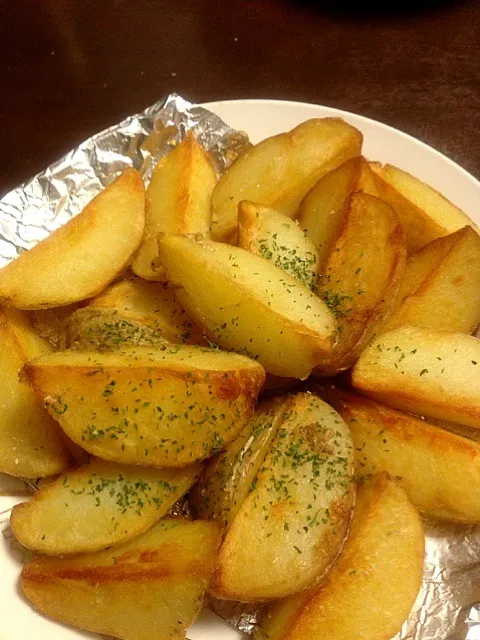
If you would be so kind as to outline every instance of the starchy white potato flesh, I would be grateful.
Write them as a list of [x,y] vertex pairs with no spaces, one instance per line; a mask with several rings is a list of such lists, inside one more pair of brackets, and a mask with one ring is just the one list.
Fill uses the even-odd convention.
[[184,640],[186,629],[195,621],[203,605],[203,597],[211,576],[221,533],[215,523],[166,518],[143,535],[122,546],[95,553],[57,558],[37,555],[23,568],[20,582],[23,593],[39,612],[55,620],[88,631],[125,640]]
[[134,169],[127,169],[117,179],[101,192],[74,218],[29,250],[0,270],[0,302],[23,309],[42,309],[70,304],[96,295],[115,279],[128,265],[141,240],[145,223],[145,191],[141,175]]
[[339,412],[351,430],[355,447],[356,473],[359,478],[364,478],[381,471],[386,471],[392,477],[396,478],[407,493],[413,504],[428,517],[457,522],[480,523],[480,444],[413,416],[385,406],[359,395],[333,388],[328,391],[328,400]]
[[182,305],[197,324],[204,326],[215,341],[223,347],[247,354],[260,362],[269,373],[287,377],[306,378],[322,354],[331,352],[335,321],[327,306],[309,289],[268,261],[243,249],[216,242],[197,242],[184,237],[170,237],[159,240],[160,253],[170,281],[177,287],[176,293]]
[[377,338],[361,355],[352,372],[352,384],[361,392],[388,405],[418,414],[473,427],[480,428],[480,340],[464,334],[429,330],[416,327],[406,326],[389,331]]
[[184,466],[196,460],[207,458],[217,452],[238,434],[252,414],[257,395],[264,382],[265,374],[261,365],[244,356],[201,347],[174,345],[164,349],[139,347],[103,353],[72,351],[58,352],[25,364],[24,372],[50,413],[72,440],[94,455],[107,460],[150,467]]
[[68,466],[69,460],[68,451],[64,444],[61,431],[46,411],[28,383],[19,380],[19,374],[26,361],[50,351],[48,343],[36,335],[23,312],[12,309],[0,309],[0,339],[1,343],[0,358],[1,381],[0,386],[0,472],[19,477],[30,478],[43,477],[63,472]]
[[217,240],[225,240],[237,226],[237,213],[238,203],[242,200],[248,200],[262,204],[290,217],[295,215],[303,197],[321,177],[350,158],[360,155],[363,138],[359,131],[341,119],[331,118],[309,120],[299,125],[291,131],[266,139],[245,152],[227,169],[218,182],[212,197],[212,237]]
[[165,272],[158,260],[157,238],[159,234],[171,235],[184,234],[199,234],[203,237],[209,236],[211,217],[211,198],[217,180],[215,171],[206,153],[190,131],[181,143],[159,161],[154,170],[146,195],[147,202],[145,232],[142,242],[132,264],[132,269],[137,275],[149,280],[165,280]]
[[152,527],[193,484],[197,478],[200,470],[199,465],[191,465],[183,469],[146,469],[93,459],[90,463],[79,469],[69,471],[56,480],[37,491],[31,501],[15,506],[11,518],[11,527],[17,539],[27,548],[51,555],[58,555],[96,551],[114,545],[122,544]]
[[239,435],[229,444],[225,450],[207,462],[201,477],[190,494],[190,502],[197,516],[207,519],[217,520],[222,526],[229,526],[252,488],[258,471],[267,455],[273,440],[282,422],[288,403],[279,397],[262,401],[258,404],[255,413]]
[[342,547],[349,525],[354,493],[353,476],[354,455],[350,432],[338,413],[316,396],[306,393],[300,393],[286,398],[287,405],[283,420],[253,484],[251,492],[242,504],[228,530],[220,551],[210,591],[215,597],[246,602],[261,602],[283,597],[310,587],[330,565]]
[[318,272],[318,260],[317,249],[300,228],[296,222],[270,208],[247,201],[239,202],[238,216],[238,246],[250,252],[269,260],[278,267],[308,287],[313,289],[316,284]]
[[424,535],[419,515],[410,503],[404,490],[382,473],[359,487],[352,527],[343,551],[325,580],[314,589],[274,603],[264,610],[260,623],[254,634],[255,640],[351,640],[359,638],[366,640],[388,640],[399,632],[413,605],[421,585],[424,559]]

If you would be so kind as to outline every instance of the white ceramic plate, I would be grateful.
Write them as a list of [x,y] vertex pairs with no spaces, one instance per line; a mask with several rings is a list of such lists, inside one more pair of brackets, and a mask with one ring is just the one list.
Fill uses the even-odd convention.
[[[476,223],[480,225],[480,182],[445,156],[410,136],[378,122],[346,112],[326,107],[302,103],[267,100],[238,100],[210,103],[203,105],[216,113],[232,127],[246,131],[254,143],[266,137],[291,128],[310,117],[340,116],[364,133],[364,153],[369,159],[392,163],[410,172],[439,190],[469,215]],[[35,613],[21,597],[17,585],[21,565],[20,560],[11,553],[8,541],[0,535],[0,640],[69,640],[100,637],[57,624]],[[212,615],[207,614],[187,633],[190,640],[238,640],[246,637]],[[15,499],[0,497],[0,512],[13,506]]]

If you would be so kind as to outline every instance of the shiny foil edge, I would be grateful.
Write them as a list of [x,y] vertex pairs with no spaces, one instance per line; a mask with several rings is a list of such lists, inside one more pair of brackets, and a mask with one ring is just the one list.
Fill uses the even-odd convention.
[[[136,114],[131,116],[88,139],[21,186],[0,198],[0,266],[5,265],[77,214],[95,195],[124,169],[132,166],[138,169],[147,183],[155,163],[183,138],[190,128],[208,152],[219,174],[249,145],[247,134],[232,129],[217,116],[202,107],[192,104],[177,94],[172,94]],[[464,527],[425,521],[426,549],[423,585],[411,614],[394,640],[480,640],[480,526]],[[249,605],[206,599],[210,608],[243,632],[250,634],[255,626],[257,609]],[[0,518],[4,536],[9,537],[7,513],[1,513]]]

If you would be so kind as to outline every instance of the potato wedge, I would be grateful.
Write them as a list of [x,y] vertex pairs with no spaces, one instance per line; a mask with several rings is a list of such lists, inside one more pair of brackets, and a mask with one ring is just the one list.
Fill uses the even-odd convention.
[[216,240],[224,240],[236,228],[238,204],[242,199],[260,203],[292,218],[296,213],[303,197],[321,177],[350,158],[360,155],[362,140],[362,133],[342,120],[334,118],[308,120],[290,131],[265,139],[239,157],[220,178],[212,197],[212,237]]
[[237,437],[225,450],[207,462],[200,479],[191,492],[189,501],[197,516],[206,519],[216,520],[225,528],[231,524],[243,502],[252,489],[257,473],[265,458],[283,419],[288,403],[282,398],[273,398],[262,402],[258,405],[254,415]]
[[203,237],[208,237],[210,231],[211,213],[210,204],[213,191],[217,181],[216,173],[206,153],[190,131],[181,143],[172,151],[161,159],[155,168],[146,194],[147,202],[145,233],[141,244],[132,264],[132,271],[146,280],[165,280],[165,272],[158,260],[157,238],[159,234],[172,235],[199,234]]
[[0,351],[0,365],[2,380],[0,387],[0,472],[19,477],[30,478],[43,477],[60,473],[68,467],[69,459],[68,451],[64,445],[61,431],[45,410],[29,385],[19,380],[18,375],[27,360],[51,351],[48,343],[37,336],[31,327],[25,314],[13,309],[0,309],[0,339],[2,347]]
[[429,518],[465,523],[480,523],[480,444],[455,434],[411,415],[405,414],[358,395],[330,387],[328,391],[328,400],[339,412],[351,430],[355,447],[356,469],[357,476],[364,477],[383,471],[396,478],[407,493],[413,504]]
[[51,414],[71,439],[92,454],[107,460],[150,467],[179,467],[210,456],[217,452],[238,434],[252,414],[256,398],[265,378],[262,366],[243,356],[199,347],[177,345],[161,350],[148,347],[136,347],[117,352],[58,352],[25,364],[24,372]]
[[409,503],[406,493],[384,474],[379,474],[359,487],[351,531],[342,553],[325,580],[315,589],[272,604],[264,611],[260,626],[254,633],[254,640],[307,640],[319,639],[350,640],[357,638],[372,640],[387,640],[399,632],[413,605],[421,585],[424,559],[424,536],[421,521],[414,507]]
[[367,342],[393,308],[396,296],[405,267],[406,255],[404,232],[393,210],[382,201],[372,196],[358,192],[351,197],[338,238],[334,243],[319,284],[318,293],[327,303],[336,316],[338,327],[338,339],[331,353],[326,355],[318,364],[315,372],[325,375],[332,375],[351,366],[355,361]]
[[35,331],[39,336],[47,341],[54,350],[64,349],[66,345],[66,329],[69,319],[73,312],[77,310],[79,304],[74,304],[61,307],[56,307],[49,309],[27,312],[29,320]]
[[138,321],[125,318],[122,313],[114,309],[107,309],[91,307],[85,307],[74,312],[69,319],[66,330],[66,347],[70,349],[78,349],[88,351],[110,351],[135,346],[144,346],[161,347],[170,344],[158,331]]
[[316,248],[294,221],[268,207],[247,201],[240,201],[238,209],[238,246],[250,252],[269,260],[278,267],[306,286],[312,289],[316,283],[318,272],[318,258]]
[[87,306],[99,309],[117,310],[120,315],[128,320],[145,325],[158,332],[167,340],[174,343],[197,344],[204,344],[205,341],[199,329],[195,327],[190,319],[179,303],[172,287],[165,283],[150,282],[137,277],[130,277],[112,285],[96,297],[88,301]]
[[23,309],[42,309],[65,305],[86,299],[100,292],[122,272],[129,263],[141,240],[145,223],[145,195],[143,182],[139,173],[133,169],[127,169],[113,182],[93,199],[82,212],[31,249],[0,270],[0,302]]
[[[440,331],[453,331],[470,334],[480,323],[480,236],[470,227],[465,227],[447,237],[450,241],[450,250],[443,256],[446,243],[444,238],[434,241],[419,253],[424,253],[428,246],[432,268],[424,280],[407,295],[399,304],[382,329],[388,331],[403,325],[412,325]],[[406,271],[416,272],[407,276],[408,283],[413,283],[418,271],[423,270],[426,261],[421,258],[416,260],[417,253],[409,261]],[[438,254],[431,251],[431,244],[438,248]]]
[[203,325],[215,341],[223,347],[244,353],[258,360],[269,373],[287,377],[306,378],[322,355],[331,352],[335,321],[326,305],[302,284],[267,261],[240,248],[213,242],[196,242],[183,236],[159,239],[161,259],[167,269],[169,280],[179,288],[175,291],[181,304],[198,325]]
[[367,163],[360,157],[355,157],[348,160],[332,171],[323,176],[306,195],[300,204],[297,219],[301,229],[317,248],[319,268],[323,268],[332,246],[338,235],[346,209],[349,198],[356,189],[362,163]]
[[462,211],[433,189],[410,174],[388,164],[370,163],[371,168],[375,175],[374,188],[374,194],[385,200],[395,211],[405,229],[407,242],[407,249],[409,254],[419,251],[422,247],[436,239],[449,234],[467,225],[477,228],[474,224]]
[[70,471],[36,492],[32,500],[14,507],[11,517],[12,530],[18,540],[27,548],[50,555],[60,555],[100,550],[109,546],[121,544],[146,531],[163,517],[172,506],[195,482],[201,469],[197,463],[181,469],[147,469],[107,462],[93,458],[90,463],[78,469]]
[[203,596],[211,576],[220,539],[220,531],[214,522],[192,522],[179,518],[165,518],[145,534],[120,547],[95,553],[58,558],[36,555],[23,569],[20,582],[22,591],[38,611],[55,620],[89,631],[127,640],[184,640],[186,630],[195,620],[203,606]]
[[473,427],[480,428],[480,340],[460,333],[440,332],[405,325],[378,337],[361,355],[352,372],[352,384],[363,393],[390,406],[426,416]]
[[342,547],[348,528],[354,495],[353,474],[354,457],[351,436],[347,427],[336,411],[313,394],[299,393],[290,397],[283,422],[258,473],[251,492],[243,502],[228,530],[220,551],[210,591],[215,597],[246,602],[261,602],[290,595],[311,586],[331,564]]

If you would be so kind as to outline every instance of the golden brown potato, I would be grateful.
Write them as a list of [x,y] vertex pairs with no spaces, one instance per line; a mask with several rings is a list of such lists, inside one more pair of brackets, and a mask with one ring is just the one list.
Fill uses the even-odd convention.
[[203,605],[203,597],[211,576],[220,539],[220,533],[215,523],[201,521],[193,522],[178,518],[165,518],[145,534],[120,547],[99,552],[59,558],[37,555],[24,567],[21,577],[21,590],[39,612],[58,621],[89,631],[128,640],[184,640],[186,629],[195,621]]
[[354,457],[350,432],[338,413],[316,396],[304,392],[290,397],[283,421],[253,484],[251,491],[240,507],[227,533],[220,551],[210,591],[215,597],[246,602],[261,602],[290,595],[311,586],[329,566],[342,547],[349,525],[354,493],[353,476]]
[[393,307],[395,299],[405,267],[406,255],[404,232],[392,209],[382,201],[372,196],[358,192],[351,197],[338,237],[333,245],[320,281],[318,294],[326,301],[336,317],[338,325],[338,339],[331,353],[326,355],[318,364],[315,372],[325,375],[332,375],[351,366],[355,361],[369,339],[382,323]]
[[375,175],[372,193],[384,200],[394,209],[405,229],[407,242],[407,249],[409,254],[414,253],[432,241],[436,239],[449,234],[467,225],[475,226],[471,220],[458,208],[429,186],[407,173],[397,168],[387,164],[383,166],[378,163],[371,163],[370,166]]
[[335,322],[326,305],[306,287],[268,261],[240,248],[213,242],[197,242],[184,237],[169,237],[159,240],[160,253],[170,281],[178,287],[176,292],[181,304],[198,325],[203,325],[215,341],[223,347],[245,353],[260,362],[269,373],[287,377],[306,378],[321,356],[331,351]]
[[358,477],[365,477],[384,470],[391,476],[397,478],[414,505],[428,517],[463,523],[480,523],[480,444],[445,430],[426,421],[384,406],[364,397],[331,387],[328,391],[328,400],[339,412],[351,430],[355,447],[356,471]]
[[[480,236],[470,227],[465,227],[454,233],[434,241],[409,259],[406,270],[407,286],[414,286],[400,302],[383,328],[384,332],[403,325],[412,325],[434,330],[452,331],[470,333],[480,324]],[[450,240],[450,248],[445,254],[446,238]],[[427,260],[431,266],[430,270],[425,274]],[[426,277],[417,284],[421,276],[419,272]],[[418,254],[428,253],[428,258]]]
[[317,249],[305,235],[296,222],[279,213],[267,207],[247,201],[240,201],[238,209],[238,246],[250,252],[269,260],[278,267],[308,287],[313,289],[316,283],[318,272],[318,260]]
[[146,531],[163,517],[172,506],[194,483],[200,471],[200,465],[191,465],[183,469],[147,469],[107,462],[94,458],[89,464],[65,474],[36,492],[32,500],[16,506],[11,514],[11,527],[16,537],[25,547],[45,554],[58,555],[95,551],[120,544]]
[[124,318],[130,321],[142,324],[161,334],[167,341],[175,343],[198,344],[206,343],[200,331],[192,322],[180,305],[172,287],[165,283],[150,282],[137,277],[131,277],[122,280],[112,285],[96,297],[89,300],[86,306],[101,309],[116,310]]
[[215,240],[224,240],[236,228],[238,203],[242,200],[248,200],[262,204],[290,217],[295,215],[303,197],[321,177],[350,158],[360,155],[363,135],[356,129],[340,119],[332,118],[308,120],[290,131],[263,140],[238,158],[221,177],[214,191],[212,199],[212,235]]
[[0,309],[0,367],[2,379],[0,390],[0,472],[19,477],[32,478],[43,477],[63,472],[68,466],[69,456],[57,424],[52,420],[28,384],[19,380],[19,373],[26,361],[51,351],[48,343],[37,336],[31,327],[25,314],[13,309]]
[[107,460],[150,467],[179,467],[213,455],[234,438],[251,416],[257,395],[266,376],[261,365],[243,356],[201,347],[174,345],[162,350],[148,347],[136,347],[113,352],[58,352],[25,364],[24,373],[53,416],[72,440],[94,455]]
[[198,234],[205,238],[209,235],[211,216],[210,206],[212,194],[217,180],[215,171],[206,153],[190,131],[181,143],[172,151],[160,160],[154,170],[146,195],[147,203],[145,233],[141,244],[132,264],[132,270],[139,276],[148,280],[165,280],[165,272],[158,260],[157,238],[159,234],[171,235]]
[[0,302],[23,309],[42,309],[65,305],[86,299],[100,292],[122,272],[129,263],[141,240],[145,223],[145,193],[142,178],[135,169],[127,169],[112,183],[95,197],[82,212],[31,249],[0,270]]
[[312,640],[316,639],[349,640],[360,638],[371,640],[387,640],[399,632],[413,605],[421,585],[424,559],[424,537],[421,521],[415,509],[409,502],[405,492],[384,474],[379,474],[359,487],[351,531],[342,553],[325,580],[316,588],[270,605],[263,613],[261,623],[254,633],[254,640]]
[[348,200],[356,189],[361,167],[366,161],[359,157],[355,157],[348,160],[332,171],[323,176],[305,196],[300,205],[297,219],[301,229],[317,248],[319,267],[323,269],[333,244],[337,237],[346,211]]
[[352,384],[361,392],[390,406],[423,415],[473,427],[480,428],[480,340],[460,333],[440,332],[405,325],[378,337],[361,355],[352,372]]
[[131,319],[126,318],[123,314],[115,309],[97,308],[90,306],[76,310],[69,319],[66,329],[66,347],[70,349],[78,349],[88,351],[108,351],[121,349],[134,346],[144,346],[161,347],[170,344],[159,332],[144,323]]
[[201,477],[191,492],[190,503],[199,518],[216,520],[223,526],[229,526],[254,484],[256,475],[266,456],[288,407],[288,402],[281,398],[274,398],[262,402],[258,405],[254,415],[234,441],[230,443],[225,450],[207,462]]

